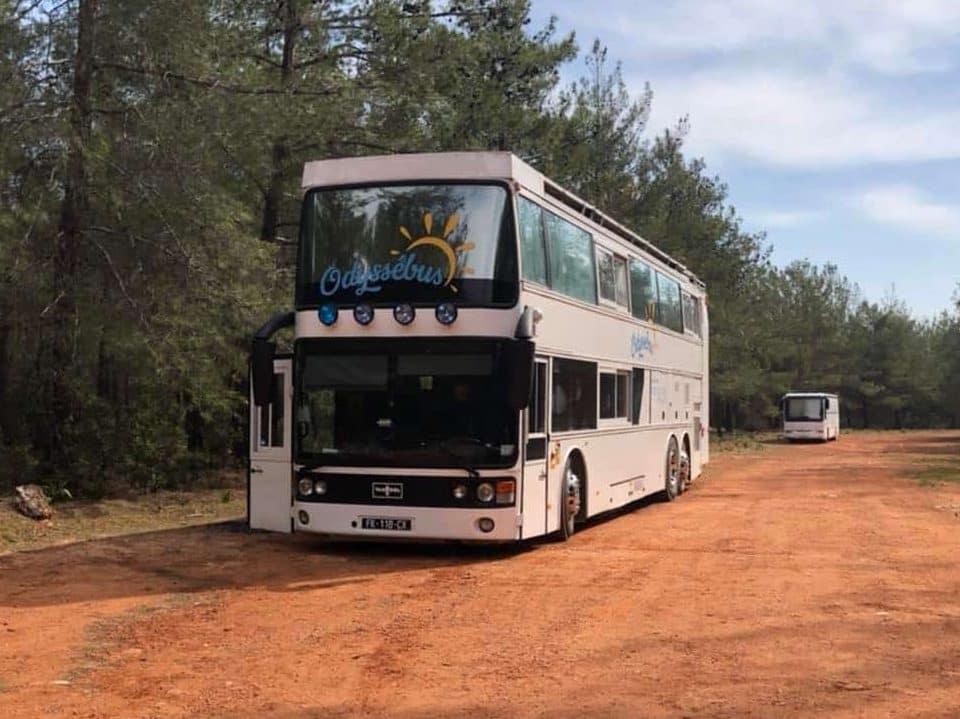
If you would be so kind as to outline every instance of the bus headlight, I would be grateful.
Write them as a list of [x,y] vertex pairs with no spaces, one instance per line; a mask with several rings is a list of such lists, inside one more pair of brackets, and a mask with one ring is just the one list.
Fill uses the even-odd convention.
[[316,480],[314,484],[313,489],[314,493],[321,496],[326,494],[327,490],[327,484],[325,480]]
[[314,484],[312,479],[306,478],[301,478],[298,483],[298,494],[306,496],[313,494]]
[[465,498],[467,494],[467,487],[462,484],[458,484],[453,489],[453,495],[455,499],[461,500]]
[[457,307],[453,303],[447,302],[443,302],[436,307],[435,314],[437,320],[444,325],[450,325],[457,319],[458,313]]
[[492,484],[485,482],[478,485],[477,490],[477,497],[480,502],[488,502],[492,501],[495,495],[495,491]]
[[331,303],[324,303],[318,310],[318,316],[321,323],[326,326],[331,326],[337,322],[338,316],[338,310],[337,306]]
[[396,321],[402,325],[408,325],[415,319],[415,309],[410,303],[403,303],[394,307],[393,314]]
[[374,316],[374,310],[372,306],[368,304],[359,304],[354,307],[353,313],[355,321],[359,324],[363,326],[369,325]]

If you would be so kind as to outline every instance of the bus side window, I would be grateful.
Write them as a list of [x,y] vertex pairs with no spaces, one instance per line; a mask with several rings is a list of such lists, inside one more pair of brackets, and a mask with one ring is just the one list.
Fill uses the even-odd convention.
[[657,289],[653,271],[645,264],[631,258],[630,263],[630,276],[631,306],[632,314],[639,319],[652,322],[656,320],[656,309],[658,302]]
[[656,273],[659,299],[657,318],[658,323],[674,331],[683,332],[683,324],[680,286],[676,281],[658,272]]
[[593,304],[597,304],[597,281],[595,265],[595,258],[592,235],[578,226],[548,211],[545,215],[546,221],[548,272],[551,288],[568,296]]
[[553,360],[551,431],[556,432],[584,429],[597,429],[597,363],[558,358]]
[[284,389],[283,374],[274,374],[274,379],[272,385],[271,401],[270,405],[271,409],[271,438],[270,445],[273,447],[282,447],[284,440]]
[[522,275],[525,280],[530,280],[546,286],[548,282],[543,225],[543,213],[540,207],[521,196],[518,200],[518,213],[520,228],[520,236],[522,271]]
[[632,371],[632,385],[631,420],[633,424],[639,424],[641,419],[642,402],[645,371],[641,368],[634,368]]
[[283,391],[284,383],[282,374],[274,373],[270,394],[270,402],[260,407],[260,412],[258,420],[259,442],[259,447],[282,447],[284,439],[284,402]]
[[699,299],[685,292],[682,293],[683,315],[683,330],[693,333],[698,337],[702,336],[699,306]]
[[545,415],[546,411],[547,367],[546,362],[536,362],[532,400],[528,409],[528,436],[525,455],[527,461],[543,459],[546,457]]

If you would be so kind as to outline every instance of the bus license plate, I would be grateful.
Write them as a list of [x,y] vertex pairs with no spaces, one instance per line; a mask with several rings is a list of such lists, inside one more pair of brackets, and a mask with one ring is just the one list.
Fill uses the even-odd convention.
[[411,531],[412,527],[412,520],[408,518],[370,517],[361,517],[361,529],[396,531]]

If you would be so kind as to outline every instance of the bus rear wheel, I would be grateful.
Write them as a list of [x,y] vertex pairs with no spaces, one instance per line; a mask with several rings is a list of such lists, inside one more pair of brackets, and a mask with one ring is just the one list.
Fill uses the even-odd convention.
[[690,454],[685,440],[684,445],[680,451],[679,464],[679,489],[680,493],[686,492],[690,487],[692,478]]
[[664,497],[668,502],[673,501],[679,496],[680,492],[681,472],[680,467],[681,463],[679,446],[675,437],[671,437],[667,449],[665,467],[665,478]]
[[580,478],[574,471],[569,461],[566,465],[562,476],[560,506],[560,537],[563,542],[568,539],[575,533],[575,522],[581,511],[582,499],[582,484]]

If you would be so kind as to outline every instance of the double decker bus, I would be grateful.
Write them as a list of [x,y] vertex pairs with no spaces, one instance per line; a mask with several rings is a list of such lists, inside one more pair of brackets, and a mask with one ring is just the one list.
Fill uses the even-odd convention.
[[[680,263],[509,153],[473,152],[362,157],[309,162],[305,167],[294,311],[275,315],[257,331],[252,352],[248,517],[251,528],[380,538],[405,537],[447,540],[516,541],[552,534],[567,539],[585,520],[659,492],[670,501],[686,490],[708,461],[708,325],[704,284]],[[291,325],[294,329],[293,355],[276,355],[272,334]]]

